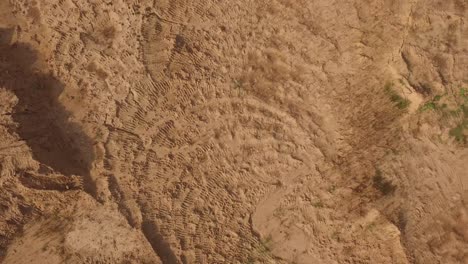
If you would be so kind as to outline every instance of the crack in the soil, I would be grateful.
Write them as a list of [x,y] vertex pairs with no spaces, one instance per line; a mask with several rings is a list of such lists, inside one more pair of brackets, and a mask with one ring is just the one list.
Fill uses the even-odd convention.
[[160,258],[163,264],[178,264],[179,262],[175,254],[160,232],[158,228],[154,222],[146,221],[142,223],[141,229],[146,238],[151,245],[154,251]]

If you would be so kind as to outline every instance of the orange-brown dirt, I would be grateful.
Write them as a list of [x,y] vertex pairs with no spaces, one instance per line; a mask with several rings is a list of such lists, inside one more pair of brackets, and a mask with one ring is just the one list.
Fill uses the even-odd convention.
[[468,263],[468,2],[464,0],[197,0],[0,0],[0,262],[7,263],[290,263],[303,264],[354,263]]

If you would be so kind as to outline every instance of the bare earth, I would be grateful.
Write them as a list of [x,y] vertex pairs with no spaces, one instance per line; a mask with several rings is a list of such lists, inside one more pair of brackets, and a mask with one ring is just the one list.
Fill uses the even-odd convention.
[[379,263],[468,263],[468,1],[462,0],[77,0],[0,0],[0,263],[294,263],[298,264]]

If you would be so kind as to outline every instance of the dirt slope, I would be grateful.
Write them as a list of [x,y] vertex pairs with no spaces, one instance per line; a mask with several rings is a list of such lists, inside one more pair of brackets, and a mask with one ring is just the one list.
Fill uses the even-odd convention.
[[468,263],[468,25],[468,2],[461,0],[364,0],[267,1],[109,0],[0,0],[0,203],[0,259],[5,263],[427,263]]

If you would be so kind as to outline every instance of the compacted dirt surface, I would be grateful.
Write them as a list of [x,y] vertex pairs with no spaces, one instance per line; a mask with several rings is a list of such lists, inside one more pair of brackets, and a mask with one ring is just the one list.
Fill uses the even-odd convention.
[[468,263],[468,2],[464,0],[80,0],[0,0],[0,262],[7,263],[294,263],[299,264],[358,263]]

